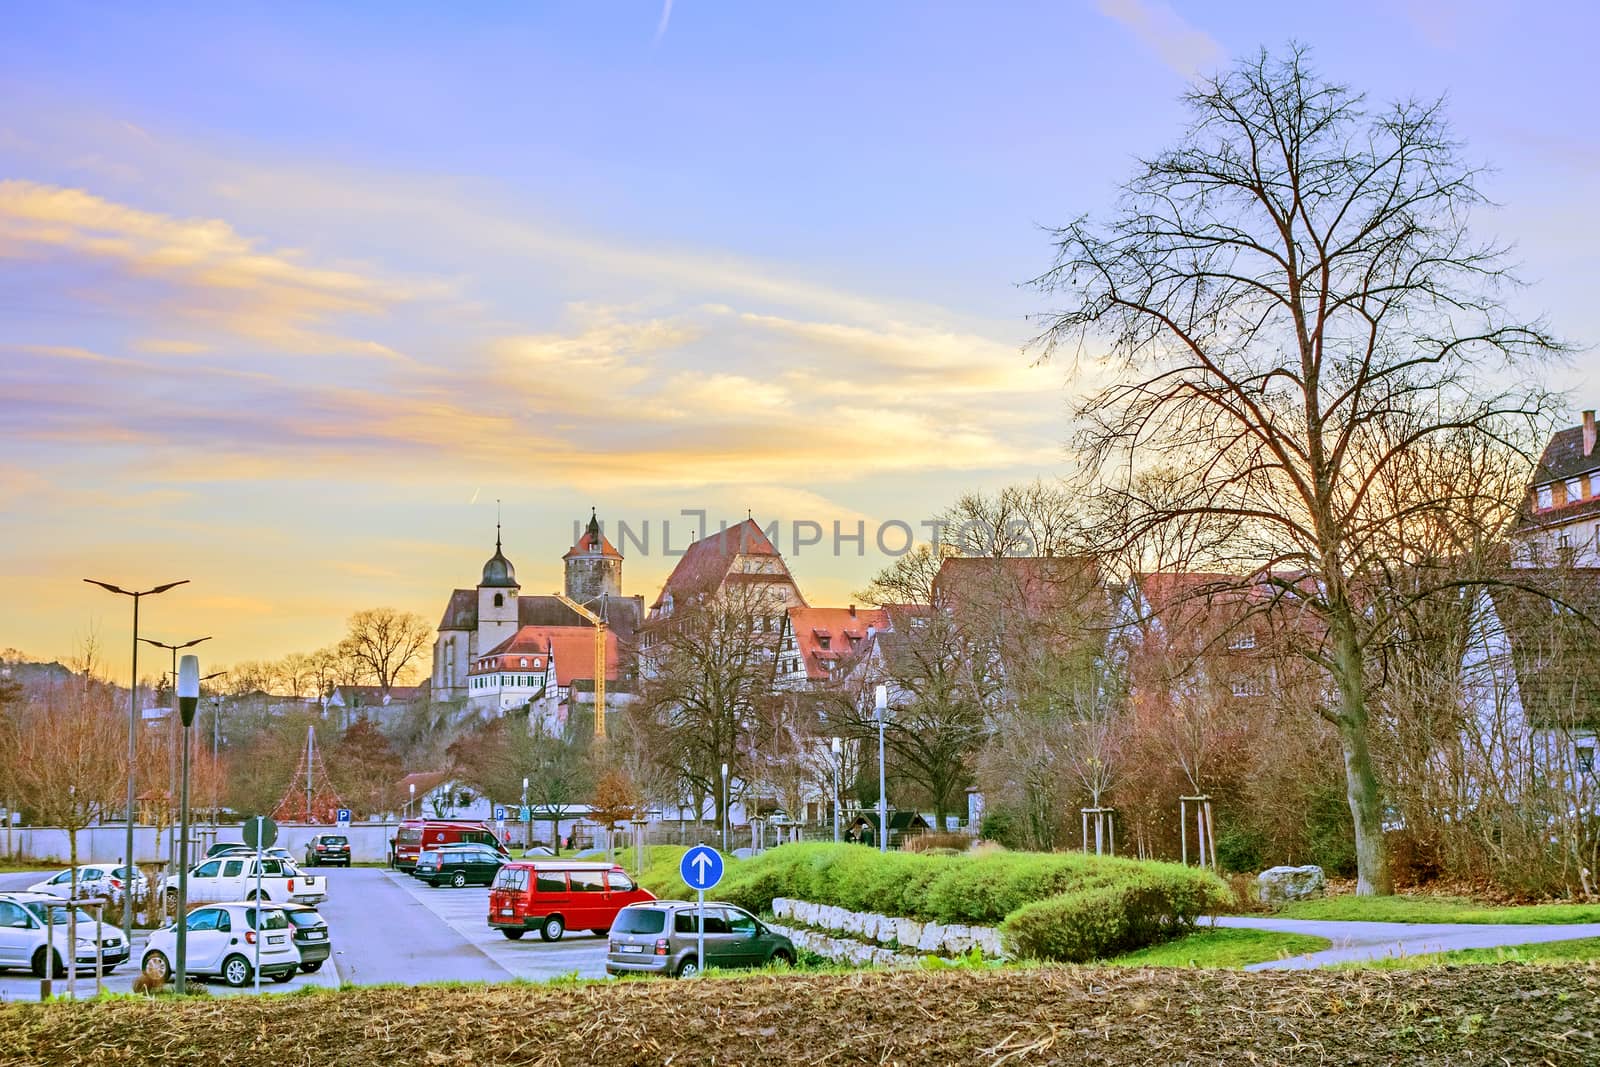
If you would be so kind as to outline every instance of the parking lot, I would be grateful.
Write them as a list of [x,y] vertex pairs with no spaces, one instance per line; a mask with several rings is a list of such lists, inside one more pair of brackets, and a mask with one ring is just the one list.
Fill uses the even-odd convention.
[[[332,964],[313,974],[300,974],[286,984],[266,983],[263,991],[289,992],[306,987],[335,987],[342,983],[370,984],[451,981],[503,982],[517,979],[542,980],[570,974],[603,978],[606,940],[587,932],[569,931],[559,942],[545,943],[534,934],[513,943],[486,926],[487,888],[431,888],[403,874],[377,868],[315,870],[328,876],[329,899],[317,908],[329,924],[334,953]],[[39,980],[26,972],[0,971],[0,1000],[30,1000],[38,998]],[[108,991],[130,992],[145,939],[136,931],[133,958],[105,981]],[[22,890],[52,872],[0,875],[0,892]],[[216,995],[237,995],[251,990],[233,990],[218,982],[207,982],[207,988]],[[80,995],[93,995],[93,973],[78,982]],[[65,992],[65,978],[56,982],[57,993]]]

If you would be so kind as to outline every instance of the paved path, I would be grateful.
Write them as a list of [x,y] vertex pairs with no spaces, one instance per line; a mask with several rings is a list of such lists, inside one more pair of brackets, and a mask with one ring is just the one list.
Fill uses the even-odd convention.
[[1419,924],[1354,921],[1302,920],[1250,917],[1219,917],[1214,921],[1217,926],[1306,934],[1329,939],[1333,947],[1319,952],[1250,965],[1247,970],[1312,968],[1341,962],[1407,956],[1469,948],[1493,948],[1544,942],[1600,937],[1600,924],[1541,925],[1533,924]]

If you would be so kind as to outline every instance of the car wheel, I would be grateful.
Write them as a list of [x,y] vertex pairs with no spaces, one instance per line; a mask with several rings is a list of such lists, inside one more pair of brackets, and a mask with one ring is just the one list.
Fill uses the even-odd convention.
[[[33,954],[31,970],[34,976],[41,979],[45,977],[46,969],[46,949],[42,946]],[[55,966],[52,973],[52,977],[59,978],[66,976],[66,968],[58,951],[53,956]]]
[[169,889],[166,893],[167,908],[175,917],[179,902],[179,895],[177,889]]
[[271,901],[270,894],[264,891],[258,894],[254,889],[244,898],[248,901]]
[[678,977],[689,978],[696,977],[699,973],[699,968],[698,961],[693,957],[688,957],[680,964],[676,973]]
[[540,928],[541,939],[547,942],[551,942],[559,940],[564,932],[565,928],[563,919],[559,916],[549,916],[543,923]]
[[253,977],[253,970],[249,961],[242,956],[234,955],[224,961],[221,972],[221,976],[226,984],[236,989],[250,984]]
[[518,929],[502,928],[501,932],[506,939],[511,940],[520,940],[527,931],[523,929]]
[[769,963],[784,967],[788,967],[793,965],[794,959],[788,951],[781,949],[774,952],[769,958]]
[[597,936],[604,937],[609,933],[609,927],[604,927],[602,928],[592,928],[591,932]]
[[170,963],[166,956],[159,952],[151,952],[142,959],[141,970],[164,983],[170,980],[172,971]]
[[280,984],[288,983],[294,976],[294,971],[287,971],[276,973],[271,976],[273,981]]
[[467,881],[467,877],[465,871],[456,871],[450,880],[453,887],[458,888],[466,887]]

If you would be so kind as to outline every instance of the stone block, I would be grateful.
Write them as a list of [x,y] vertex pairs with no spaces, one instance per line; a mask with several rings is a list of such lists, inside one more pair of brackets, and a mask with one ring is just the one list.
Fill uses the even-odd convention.
[[1298,900],[1321,895],[1326,884],[1323,869],[1315,865],[1296,866],[1276,866],[1258,874],[1258,889],[1260,902],[1270,904]]

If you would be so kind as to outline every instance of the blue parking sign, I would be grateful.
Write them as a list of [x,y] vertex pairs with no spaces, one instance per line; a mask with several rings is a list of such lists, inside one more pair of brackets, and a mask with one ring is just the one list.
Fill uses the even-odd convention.
[[351,813],[350,809],[341,808],[337,810],[336,820],[339,824],[346,825],[351,822]]
[[504,821],[506,816],[506,810],[504,806],[499,806],[497,805],[494,810],[494,817],[496,821]]

